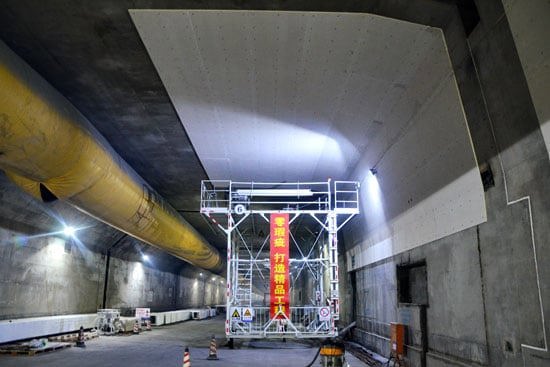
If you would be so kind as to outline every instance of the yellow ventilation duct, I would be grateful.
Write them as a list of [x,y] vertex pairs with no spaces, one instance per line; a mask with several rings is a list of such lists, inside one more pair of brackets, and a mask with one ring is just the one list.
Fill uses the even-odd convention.
[[132,170],[78,111],[62,96],[4,44],[0,41],[0,166],[15,183],[32,195],[46,201],[57,198],[65,201],[86,213],[136,238],[166,251],[197,266],[217,272],[221,271],[223,262],[219,252],[210,245],[171,207]]

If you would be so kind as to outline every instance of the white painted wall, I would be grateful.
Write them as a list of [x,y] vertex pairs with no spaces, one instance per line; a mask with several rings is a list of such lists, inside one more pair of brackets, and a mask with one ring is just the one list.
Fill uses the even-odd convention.
[[[439,47],[432,69],[418,69],[417,82],[404,93],[412,98],[418,94],[429,93],[426,102],[407,116],[411,121],[400,131],[387,133],[387,146],[379,144],[378,151],[368,150],[355,170],[352,178],[362,181],[361,193],[362,213],[352,224],[346,240],[352,247],[347,251],[348,261],[348,270],[356,269],[462,230],[486,221],[485,199],[482,184],[458,90],[442,36],[440,43],[431,47]],[[426,72],[440,73],[439,83],[427,91],[421,75]],[[368,170],[375,166],[379,173],[374,177]]]
[[[434,47],[441,39],[439,29],[364,13],[347,13],[251,11],[149,10],[130,10],[130,14],[182,122],[210,179],[230,179],[240,181],[324,181],[328,178],[343,179],[351,173],[364,151],[379,142],[386,145],[386,136],[378,134],[383,123],[392,130],[398,130],[409,120],[401,118],[422,103],[439,79],[432,77]],[[422,69],[423,90],[418,83],[413,97],[405,92]]]

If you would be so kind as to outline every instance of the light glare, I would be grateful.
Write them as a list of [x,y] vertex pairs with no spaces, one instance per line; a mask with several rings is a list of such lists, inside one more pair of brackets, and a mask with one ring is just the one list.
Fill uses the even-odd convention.
[[63,230],[64,235],[68,237],[73,237],[75,235],[76,231],[76,229],[74,227],[70,226],[65,226]]
[[55,260],[60,260],[62,259],[65,252],[64,246],[64,242],[63,240],[58,238],[54,238],[50,244],[51,248],[51,258]]

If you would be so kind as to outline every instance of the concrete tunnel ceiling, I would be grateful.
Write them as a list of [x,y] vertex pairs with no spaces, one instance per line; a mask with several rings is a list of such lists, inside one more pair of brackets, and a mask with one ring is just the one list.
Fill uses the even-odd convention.
[[[67,44],[50,43],[51,34],[36,44],[33,50],[47,49],[66,67],[77,64],[78,73],[67,79],[55,64],[45,68],[40,65],[51,60],[37,51],[27,56],[35,62],[30,64],[39,70],[76,104],[123,157],[205,236],[223,251],[225,247],[222,235],[197,212],[196,191],[200,179],[207,178],[200,166],[199,158],[210,178],[276,181],[342,179],[364,180],[369,167],[377,166],[381,169],[380,182],[386,193],[384,219],[390,220],[408,210],[411,196],[419,202],[469,172],[467,179],[445,190],[444,201],[469,202],[459,219],[455,214],[444,226],[430,216],[443,217],[435,209],[440,199],[419,209],[428,220],[426,235],[394,247],[404,248],[484,221],[484,202],[464,116],[441,29],[365,13],[345,13],[193,10],[130,10],[122,5],[117,31],[111,33],[107,43],[94,32],[95,22],[87,22],[89,39],[102,53],[87,55],[98,63],[80,62],[86,58],[68,53],[67,49],[87,50],[79,37],[66,36]],[[368,230],[376,234],[366,239],[351,233],[352,246],[362,243],[380,243],[388,229],[377,229],[377,218],[367,217]],[[409,228],[400,221],[388,230],[396,233]],[[130,62],[136,63],[114,73],[112,66]],[[134,101],[138,91],[146,90],[147,98]],[[136,42],[115,42],[123,34]],[[175,115],[164,94],[166,90],[179,117]],[[368,202],[362,210],[371,213]]]
[[[440,83],[452,74],[442,34],[439,29],[364,13],[325,13],[303,12],[168,10],[130,10],[130,14],[184,126],[210,179],[222,179],[264,181],[323,181],[328,178],[345,179],[352,173],[360,158],[366,154],[374,164],[394,142],[400,131],[406,128],[416,109],[407,106],[424,106]],[[448,101],[450,109],[461,105],[457,93],[455,98]],[[464,115],[451,123],[465,126]]]
[[[438,181],[425,182],[425,173],[409,161],[424,162],[438,148],[456,146],[441,163],[469,169],[476,164],[470,147],[454,143],[455,136],[469,139],[463,115],[445,113],[437,130],[431,120],[423,130],[408,126],[416,113],[432,100],[445,81],[456,88],[441,29],[365,13],[337,13],[246,11],[129,10],[131,3],[120,3],[111,10],[84,17],[87,11],[76,4],[58,10],[65,21],[52,28],[47,4],[35,10],[49,15],[25,25],[25,3],[15,2],[9,6],[10,12],[0,13],[6,26],[1,35],[17,53],[67,97],[109,141],[118,153],[212,243],[225,250],[225,238],[198,213],[198,181],[207,178],[195,154],[196,150],[210,178],[268,180],[347,178],[362,180],[362,175],[402,139],[401,132],[408,129],[427,137],[430,148],[421,154],[413,148],[407,158],[401,149],[394,149],[390,155],[401,157],[398,172],[384,172],[385,164],[389,169],[395,166],[395,159],[385,159],[379,179],[388,192],[397,193],[388,204],[386,215],[403,212],[413,186],[415,199],[434,192],[464,173],[463,169],[443,175],[439,166]],[[184,68],[182,73],[160,67],[174,57],[179,61],[196,61],[198,46],[209,72],[214,73],[218,63],[224,65],[220,73],[202,79]],[[289,141],[281,152],[286,154],[284,164],[270,161],[278,155],[265,141],[275,131]],[[206,164],[204,150],[222,149],[225,143],[239,154]],[[440,105],[443,111],[462,109],[457,90]],[[298,90],[287,84],[291,71],[304,73],[297,83]],[[182,114],[187,109],[203,113],[209,119],[189,119]],[[247,54],[260,55],[256,63],[243,63]],[[229,79],[231,75],[241,76],[250,71],[254,79]],[[195,37],[197,42],[183,47],[184,37]],[[223,46],[231,53],[232,59],[221,59]],[[291,65],[287,60],[300,55],[300,65]],[[421,172],[418,180],[402,169]],[[222,117],[217,121],[207,114],[214,110]],[[177,117],[165,93],[165,87],[177,111]],[[153,54],[152,48],[164,50],[165,56]],[[464,227],[480,221],[470,216]],[[103,247],[109,247],[114,241],[107,238]],[[201,127],[219,123],[215,130]],[[194,32],[184,30],[190,21]],[[193,140],[191,146],[182,126]],[[397,187],[405,179],[407,188]],[[223,28],[224,44],[218,26]],[[120,244],[121,254],[128,247]],[[107,32],[98,25],[109,26]]]

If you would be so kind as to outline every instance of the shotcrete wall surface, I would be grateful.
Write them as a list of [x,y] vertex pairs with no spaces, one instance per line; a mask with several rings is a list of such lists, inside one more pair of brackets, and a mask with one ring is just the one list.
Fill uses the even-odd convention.
[[[0,318],[5,319],[40,316],[87,313],[93,313],[102,306],[106,259],[106,255],[90,251],[84,246],[73,243],[66,248],[67,239],[60,235],[48,235],[33,237],[0,228],[0,295]],[[204,272],[205,276],[200,278],[198,271],[193,277],[187,272],[181,275],[154,269],[154,258],[147,264],[111,257],[107,290],[106,308],[130,309],[137,307],[147,307],[157,311],[221,304],[225,302],[225,285],[219,277],[212,281],[211,274]]]

